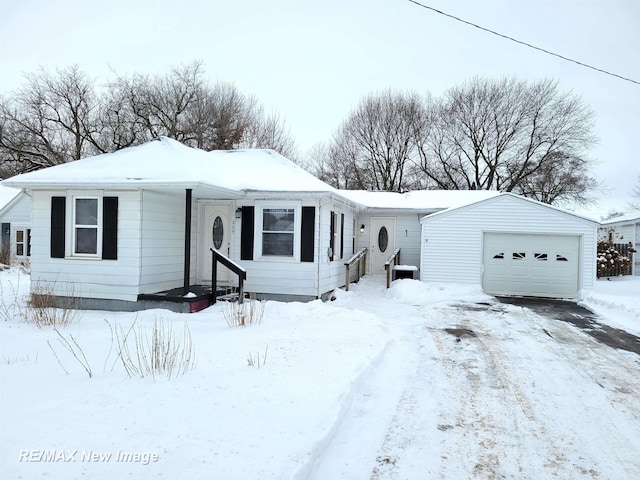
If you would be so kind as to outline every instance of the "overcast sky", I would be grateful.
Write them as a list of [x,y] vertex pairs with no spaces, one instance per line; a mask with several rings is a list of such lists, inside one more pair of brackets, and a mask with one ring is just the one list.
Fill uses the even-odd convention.
[[[640,85],[620,80],[500,38],[420,7],[406,0],[179,0],[0,0],[0,92],[6,93],[23,83],[23,74],[43,66],[52,69],[76,64],[101,82],[113,78],[112,72],[165,73],[170,66],[203,60],[209,80],[234,82],[243,93],[254,94],[267,109],[276,111],[286,120],[302,154],[318,142],[325,141],[366,94],[388,88],[438,94],[476,75],[491,77],[514,76],[524,79],[558,78],[561,90],[571,90],[596,112],[596,133],[601,142],[592,152],[595,175],[607,189],[599,207],[604,213],[614,205],[626,206],[640,170]],[[482,26],[573,59],[640,81],[640,0],[551,0],[541,1],[427,0],[420,2]]]

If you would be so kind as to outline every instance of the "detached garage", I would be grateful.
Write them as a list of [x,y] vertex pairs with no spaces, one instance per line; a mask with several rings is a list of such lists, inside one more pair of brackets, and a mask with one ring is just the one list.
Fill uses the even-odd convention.
[[498,196],[461,207],[439,212],[422,218],[421,281],[433,282],[477,283],[482,285],[484,291],[490,294],[563,298],[576,298],[582,288],[592,288],[595,281],[596,233],[598,225],[596,221],[532,200],[505,192]]

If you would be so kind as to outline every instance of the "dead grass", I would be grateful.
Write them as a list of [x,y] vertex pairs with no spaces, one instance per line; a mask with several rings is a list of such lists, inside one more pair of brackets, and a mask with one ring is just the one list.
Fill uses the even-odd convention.
[[68,296],[57,296],[52,293],[53,289],[44,287],[42,288],[37,288],[28,296],[25,308],[23,314],[25,321],[39,328],[55,327],[54,328],[67,326],[79,317],[78,307],[81,301],[72,294]]
[[132,325],[126,330],[105,320],[111,329],[112,337],[112,347],[105,363],[105,367],[113,350],[114,342],[116,347],[116,358],[111,367],[112,371],[119,360],[129,377],[137,377],[144,378],[150,376],[154,378],[159,375],[164,375],[169,378],[185,374],[195,366],[195,352],[189,328],[185,320],[181,335],[175,332],[171,322],[166,322],[161,318],[156,318],[151,329],[146,328],[134,321]]
[[223,307],[223,314],[229,327],[243,327],[261,323],[264,314],[265,302],[252,299],[250,299],[242,303],[234,302],[227,302]]

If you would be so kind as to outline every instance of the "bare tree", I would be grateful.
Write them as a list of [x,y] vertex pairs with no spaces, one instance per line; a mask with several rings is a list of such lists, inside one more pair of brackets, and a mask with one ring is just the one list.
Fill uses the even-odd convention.
[[335,142],[329,144],[319,144],[315,146],[308,152],[306,161],[302,166],[325,182],[339,189],[363,189],[365,184],[361,175],[362,171],[357,168],[355,164],[356,155],[350,152],[347,145]]
[[[158,136],[168,136],[193,147],[208,150],[247,148],[273,148],[285,155],[295,152],[295,144],[284,123],[277,114],[265,116],[262,108],[255,97],[243,94],[232,83],[218,82],[212,87],[204,80],[204,70],[201,62],[195,62],[189,65],[173,68],[168,75],[152,77],[138,74],[131,77],[119,77],[110,86],[110,94],[103,110],[105,123],[102,139],[112,143],[116,148],[142,142]],[[101,145],[100,150],[109,150],[109,145]]]
[[401,191],[413,187],[414,181],[408,174],[415,143],[413,139],[416,124],[424,121],[426,113],[421,99],[414,93],[396,93],[389,90],[380,93],[372,94],[364,98],[336,132],[329,146],[325,151],[330,157],[321,161],[324,169],[328,167],[340,176],[333,179],[335,184],[347,185],[352,188],[393,191]]
[[16,173],[29,171],[81,158],[89,152],[89,144],[87,138],[96,134],[98,127],[96,116],[98,102],[94,87],[94,80],[79,70],[77,65],[61,70],[55,76],[43,69],[37,73],[26,76],[27,81],[25,85],[17,90],[11,98],[5,98],[0,101],[0,116],[2,124],[2,133],[0,137],[0,154],[4,170],[9,169]]
[[590,202],[589,192],[598,185],[588,174],[589,163],[585,153],[597,142],[592,133],[594,115],[575,95],[559,92],[556,80],[543,80],[532,84],[514,79],[494,80],[475,78],[461,86],[450,89],[442,100],[435,105],[437,121],[432,134],[418,145],[421,172],[440,188],[497,190],[520,193],[550,203],[562,201]]
[[274,150],[293,161],[298,161],[298,154],[297,149],[289,128],[284,120],[276,113],[265,115],[261,106],[256,112],[254,116],[248,124],[244,131],[244,137],[238,145],[242,148],[266,148]]

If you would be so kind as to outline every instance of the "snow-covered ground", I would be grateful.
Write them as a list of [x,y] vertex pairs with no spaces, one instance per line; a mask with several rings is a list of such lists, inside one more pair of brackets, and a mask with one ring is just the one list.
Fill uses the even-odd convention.
[[[398,280],[386,291],[383,278],[369,275],[347,292],[337,290],[334,302],[289,303],[267,302],[261,324],[245,327],[228,327],[222,303],[195,314],[177,314],[162,310],[128,313],[85,311],[58,332],[85,354],[92,377],[63,346],[55,330],[34,328],[20,318],[30,277],[15,270],[0,273],[2,291],[0,361],[0,470],[3,478],[102,479],[125,478],[317,479],[510,478],[634,478],[640,470],[640,356],[606,347],[569,324],[543,318],[523,308],[498,303],[474,286],[424,284],[413,280]],[[130,378],[116,356],[118,332],[149,332],[154,323],[170,326],[180,339],[186,322],[193,342],[196,366],[181,376]],[[640,333],[640,276],[598,282],[594,292],[584,292],[583,304],[603,315],[603,322]]]

